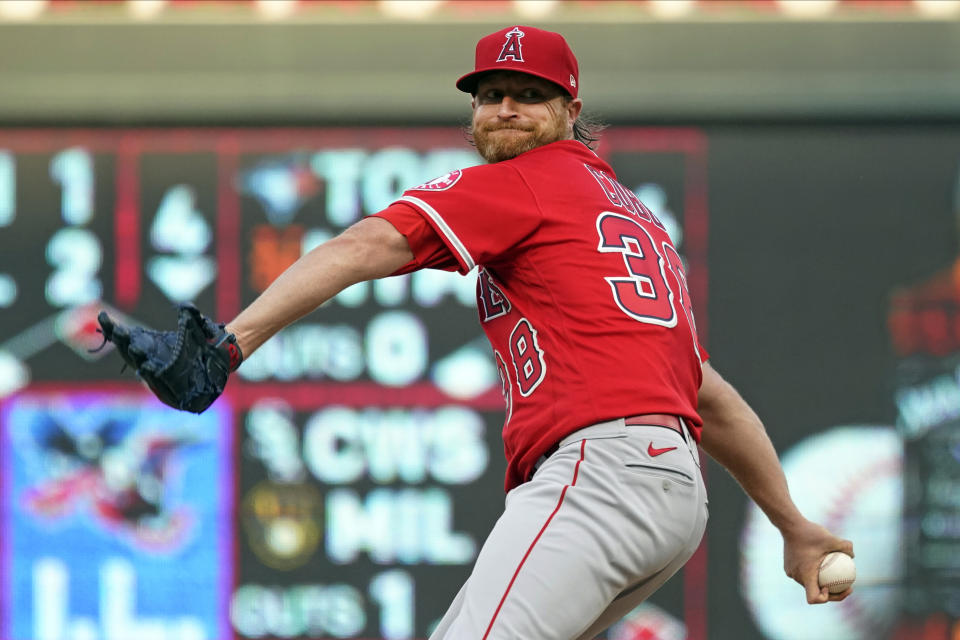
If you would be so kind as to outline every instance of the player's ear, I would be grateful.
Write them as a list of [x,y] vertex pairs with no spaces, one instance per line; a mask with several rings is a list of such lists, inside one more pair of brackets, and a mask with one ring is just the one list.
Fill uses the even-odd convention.
[[567,114],[569,126],[573,127],[573,124],[579,116],[583,107],[583,102],[579,97],[571,100],[566,104]]

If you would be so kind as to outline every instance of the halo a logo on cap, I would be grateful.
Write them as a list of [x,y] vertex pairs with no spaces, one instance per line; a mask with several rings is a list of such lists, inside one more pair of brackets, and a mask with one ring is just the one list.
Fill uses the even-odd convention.
[[497,59],[497,62],[503,62],[509,59],[520,62],[524,62],[522,54],[522,46],[520,40],[525,34],[518,27],[514,27],[512,30],[506,33],[506,40]]

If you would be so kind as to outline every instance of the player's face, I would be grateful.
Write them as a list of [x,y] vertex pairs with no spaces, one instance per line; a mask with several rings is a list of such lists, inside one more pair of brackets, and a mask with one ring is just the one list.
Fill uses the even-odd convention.
[[474,142],[480,155],[490,163],[509,159],[537,147],[559,140],[573,138],[573,124],[583,104],[579,99],[565,100],[563,90],[553,83],[528,74],[513,72],[497,72],[484,77],[479,81],[473,103],[472,131]]

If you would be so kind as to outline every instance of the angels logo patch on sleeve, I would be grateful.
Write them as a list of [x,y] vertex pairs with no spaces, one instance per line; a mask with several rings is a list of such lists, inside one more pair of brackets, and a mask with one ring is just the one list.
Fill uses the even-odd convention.
[[444,175],[420,185],[412,188],[409,190],[438,191],[447,190],[456,184],[462,176],[462,170],[455,170]]

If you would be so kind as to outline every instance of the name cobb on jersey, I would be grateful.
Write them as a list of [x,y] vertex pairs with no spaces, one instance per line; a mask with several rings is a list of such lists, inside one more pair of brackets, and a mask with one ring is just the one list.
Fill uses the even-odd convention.
[[603,170],[584,164],[584,166],[602,188],[609,201],[615,206],[625,209],[636,216],[646,221],[651,222],[666,233],[666,228],[653,213],[650,209],[645,206],[633,192],[625,187]]

